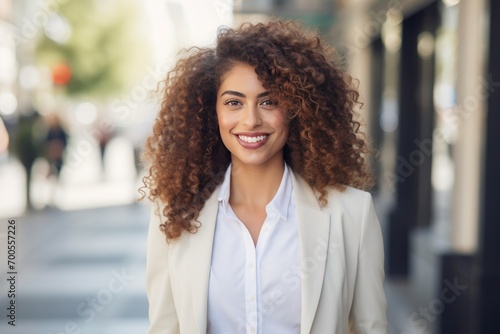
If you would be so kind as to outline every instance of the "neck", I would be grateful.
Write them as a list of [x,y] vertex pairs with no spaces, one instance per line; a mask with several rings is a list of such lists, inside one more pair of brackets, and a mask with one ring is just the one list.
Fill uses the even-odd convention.
[[273,199],[279,188],[284,171],[284,163],[282,155],[261,165],[249,165],[233,160],[232,165],[230,193],[230,197],[229,201],[231,205],[243,205],[253,207],[260,207],[265,206]]

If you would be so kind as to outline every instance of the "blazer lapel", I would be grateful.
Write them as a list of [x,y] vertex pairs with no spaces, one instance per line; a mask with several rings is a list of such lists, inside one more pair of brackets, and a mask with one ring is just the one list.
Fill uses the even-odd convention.
[[329,238],[330,232],[330,215],[322,211],[317,198],[311,187],[302,179],[292,173],[293,189],[293,193],[296,205],[300,247],[301,281],[302,298],[301,305],[301,333],[310,333],[318,305],[322,289],[326,264],[330,242]]
[[192,293],[193,310],[199,334],[205,334],[207,330],[207,312],[208,290],[213,241],[216,219],[218,208],[218,203],[217,196],[219,187],[216,189],[206,203],[200,213],[198,220],[202,225],[195,234],[191,234],[189,240],[189,258],[191,262],[191,270],[190,274]]

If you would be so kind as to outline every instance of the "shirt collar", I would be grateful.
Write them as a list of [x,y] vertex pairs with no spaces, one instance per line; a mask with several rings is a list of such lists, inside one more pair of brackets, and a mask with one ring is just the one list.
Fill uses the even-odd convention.
[[218,197],[218,201],[223,203],[224,206],[226,206],[229,200],[230,188],[230,182],[231,174],[232,164],[230,164],[227,169],[224,178],[224,180],[219,190]]
[[[279,187],[277,192],[274,197],[271,201],[266,207],[267,213],[270,209],[276,212],[280,217],[286,221],[288,218],[288,210],[291,199],[292,191],[293,187],[290,173],[289,168],[285,162],[283,176]],[[218,197],[218,201],[221,202],[226,213],[229,206],[228,200],[229,202],[230,189],[231,171],[232,165],[230,164],[225,174],[224,180],[219,190]]]

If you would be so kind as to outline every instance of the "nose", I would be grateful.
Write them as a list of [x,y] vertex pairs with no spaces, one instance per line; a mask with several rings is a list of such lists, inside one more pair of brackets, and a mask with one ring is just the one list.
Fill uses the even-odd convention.
[[253,106],[249,105],[244,111],[242,116],[243,118],[243,125],[244,125],[250,128],[253,128],[257,126],[262,124],[262,120],[257,106]]

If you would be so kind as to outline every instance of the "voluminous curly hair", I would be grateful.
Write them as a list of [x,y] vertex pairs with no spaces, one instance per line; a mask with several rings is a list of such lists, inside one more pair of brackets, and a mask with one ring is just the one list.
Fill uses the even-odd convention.
[[216,111],[216,96],[223,76],[237,63],[244,63],[253,66],[259,79],[289,118],[289,137],[284,149],[284,159],[291,169],[319,193],[319,200],[322,205],[326,204],[327,188],[333,187],[343,191],[346,185],[364,189],[372,183],[372,177],[364,157],[369,150],[359,123],[354,117],[359,95],[354,80],[339,67],[334,50],[321,40],[319,36],[290,21],[274,20],[268,23],[244,24],[237,29],[220,30],[215,48],[190,48],[166,77],[160,110],[153,128],[153,133],[147,140],[143,157],[150,165],[148,174],[144,179],[144,187],[149,189],[149,200],[159,200],[165,204],[162,214],[168,222],[160,226],[168,239],[176,239],[183,231],[196,232],[200,225],[196,221],[205,202],[223,180],[225,172],[231,161],[230,153],[224,146],[219,132]]

